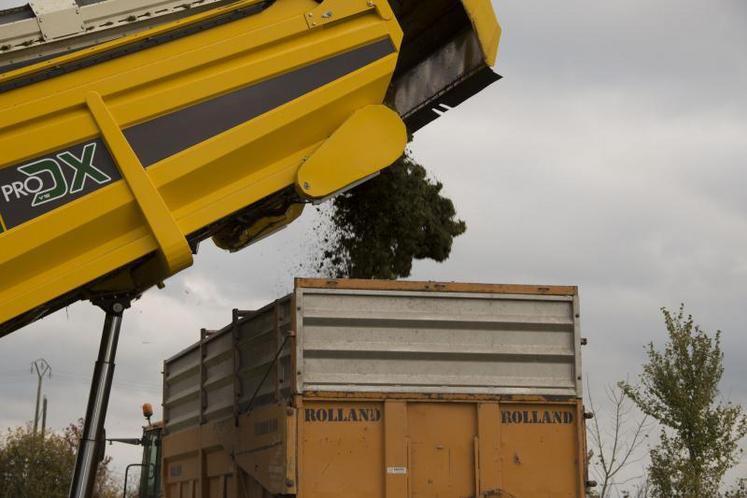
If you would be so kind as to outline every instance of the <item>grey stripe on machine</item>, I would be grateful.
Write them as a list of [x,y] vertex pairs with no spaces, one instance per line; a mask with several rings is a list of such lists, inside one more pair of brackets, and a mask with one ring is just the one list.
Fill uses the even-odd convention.
[[204,141],[269,111],[395,52],[395,48],[389,39],[384,39],[282,75],[126,129],[124,133],[143,165],[148,166]]

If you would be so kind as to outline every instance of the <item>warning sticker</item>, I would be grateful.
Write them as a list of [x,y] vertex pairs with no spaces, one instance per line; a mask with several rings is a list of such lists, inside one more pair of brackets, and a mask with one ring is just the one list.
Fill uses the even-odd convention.
[[405,467],[387,467],[387,474],[407,474],[407,468]]

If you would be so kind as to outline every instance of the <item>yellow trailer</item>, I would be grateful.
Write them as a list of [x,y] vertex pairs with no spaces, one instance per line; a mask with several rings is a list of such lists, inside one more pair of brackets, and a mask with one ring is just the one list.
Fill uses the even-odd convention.
[[255,312],[234,311],[232,324],[217,332],[202,331],[200,342],[167,360],[164,365],[163,433],[159,466],[164,498],[264,498],[284,496],[303,498],[434,498],[500,497],[509,498],[584,498],[587,485],[585,423],[582,394],[578,297],[576,287],[333,280],[297,280],[293,294]]
[[[99,25],[91,24],[92,9],[124,2],[92,0],[78,9],[72,1],[66,10],[38,13],[44,37],[36,39],[15,10],[0,18],[0,60],[0,336],[80,299],[106,300],[130,298],[192,264],[199,242],[211,236],[227,250],[237,250],[297,218],[305,203],[318,202],[376,174],[401,156],[410,133],[472,94],[498,79],[489,67],[495,62],[500,30],[489,0],[394,0],[391,5],[385,0],[245,0],[216,2],[215,6],[153,26],[157,11],[138,12],[132,19],[149,18],[147,29],[128,28],[124,18],[109,41]],[[47,23],[64,18],[70,29],[50,29]],[[24,59],[21,48],[34,51]]]
[[297,400],[292,408],[263,407],[244,417],[236,428],[231,420],[188,429],[163,439],[164,498],[261,498],[292,495],[308,498],[457,498],[480,497],[513,498],[585,498],[584,415],[580,400],[550,400],[539,397],[455,396],[447,399],[425,396],[359,396],[354,399],[321,394]]

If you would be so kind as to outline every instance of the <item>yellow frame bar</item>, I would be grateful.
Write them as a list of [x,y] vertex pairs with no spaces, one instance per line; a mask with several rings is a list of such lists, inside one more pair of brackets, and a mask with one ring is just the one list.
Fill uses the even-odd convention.
[[172,214],[118,125],[105,104],[100,94],[96,92],[88,92],[86,99],[87,105],[99,127],[104,140],[120,171],[123,178],[130,188],[141,211],[158,245],[168,277],[193,264],[192,253],[188,242],[178,226]]

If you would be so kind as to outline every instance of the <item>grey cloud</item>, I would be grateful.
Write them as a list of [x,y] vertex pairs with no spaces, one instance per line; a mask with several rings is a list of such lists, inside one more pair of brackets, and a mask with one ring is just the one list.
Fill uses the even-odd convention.
[[[741,49],[747,36],[744,29],[747,6],[738,0],[711,2],[664,0],[651,3],[641,0],[621,2],[593,2],[573,0],[561,3],[525,2],[521,5],[509,2],[494,2],[494,6],[505,27],[500,66],[509,65],[522,69],[521,74],[533,76],[538,82],[557,83],[586,87],[600,84],[647,92],[661,86],[693,92],[698,89],[705,90],[738,89],[737,82],[727,76],[737,74],[744,76],[747,67]],[[704,93],[700,97],[706,99],[727,97],[722,94]]]

